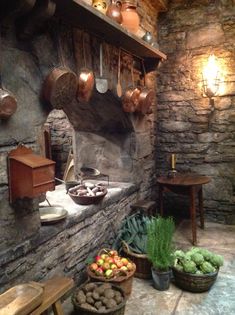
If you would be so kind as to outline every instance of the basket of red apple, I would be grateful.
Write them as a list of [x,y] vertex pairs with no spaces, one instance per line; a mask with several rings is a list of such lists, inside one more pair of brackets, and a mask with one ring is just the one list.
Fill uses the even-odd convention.
[[95,258],[93,262],[87,266],[87,272],[89,277],[92,281],[96,281],[109,282],[118,285],[122,288],[124,292],[127,297],[131,294],[132,288],[133,277],[136,269],[136,266],[130,259],[119,256],[117,250],[107,249],[102,249]]

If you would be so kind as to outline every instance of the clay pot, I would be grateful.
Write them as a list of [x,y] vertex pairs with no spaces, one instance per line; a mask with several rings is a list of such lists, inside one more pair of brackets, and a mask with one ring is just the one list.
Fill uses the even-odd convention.
[[104,14],[106,14],[107,8],[107,4],[106,0],[93,0],[93,2],[92,6],[99,11]]
[[122,20],[121,7],[121,1],[111,1],[111,3],[108,7],[107,12],[106,10],[106,15],[118,23],[121,24],[123,19]]
[[121,25],[125,28],[132,33],[136,34],[137,33],[139,29],[140,19],[138,14],[136,10],[136,6],[135,1],[123,1],[122,4],[121,11],[123,20]]

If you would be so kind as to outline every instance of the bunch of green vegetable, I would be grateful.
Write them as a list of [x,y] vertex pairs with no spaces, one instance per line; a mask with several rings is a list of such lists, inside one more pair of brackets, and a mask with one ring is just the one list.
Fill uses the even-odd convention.
[[158,270],[166,271],[172,266],[174,257],[173,256],[173,237],[175,226],[173,219],[170,217],[166,218],[160,217],[155,217],[149,225],[148,227],[147,248],[147,255],[149,259],[152,263],[154,268]]
[[147,240],[147,227],[150,222],[151,222],[151,218],[150,218],[141,212],[137,212],[132,215],[126,217],[122,223],[121,227],[118,232],[117,237],[113,245],[112,244],[112,248],[120,249],[122,241],[124,241],[128,246],[131,251],[138,254],[146,254]]
[[174,267],[179,270],[182,271],[189,273],[196,274],[205,274],[214,272],[219,269],[219,267],[223,265],[223,257],[203,248],[194,247],[189,250],[185,252],[181,250],[176,250],[174,253]]

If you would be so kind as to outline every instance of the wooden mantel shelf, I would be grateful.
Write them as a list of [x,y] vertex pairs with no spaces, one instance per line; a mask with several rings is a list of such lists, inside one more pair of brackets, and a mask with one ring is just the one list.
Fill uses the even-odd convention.
[[88,32],[93,35],[98,37],[117,47],[120,47],[124,50],[134,55],[144,59],[149,65],[150,68],[154,66],[154,64],[157,65],[160,60],[164,60],[168,57],[164,53],[153,47],[147,43],[145,41],[130,33],[117,23],[97,10],[87,4],[81,0],[56,0],[57,6],[57,14],[65,19],[74,26],[84,30]]

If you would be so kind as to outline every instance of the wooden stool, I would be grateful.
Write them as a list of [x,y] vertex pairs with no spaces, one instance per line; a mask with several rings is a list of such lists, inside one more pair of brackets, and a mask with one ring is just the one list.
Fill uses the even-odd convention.
[[140,210],[144,212],[148,215],[154,215],[156,211],[156,203],[155,201],[147,200],[139,200],[134,204],[130,206],[132,210],[136,211]]
[[30,315],[36,315],[47,314],[48,310],[51,306],[54,313],[54,315],[64,315],[60,299],[71,289],[73,288],[74,284],[74,283],[73,279],[64,277],[57,277],[49,280],[43,283],[44,285],[44,291],[43,300],[40,306],[30,313]]

